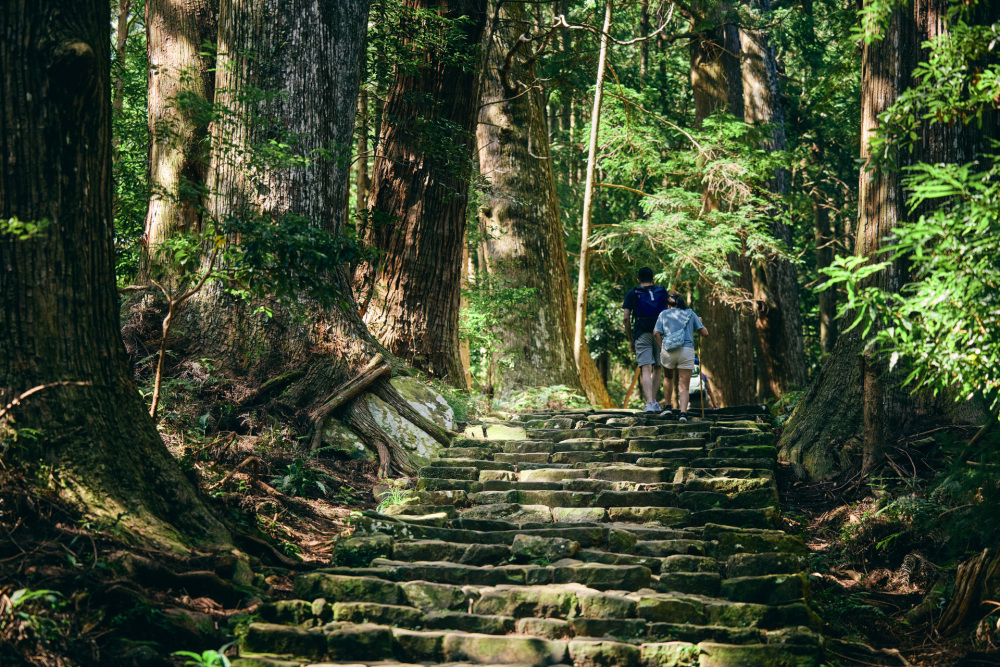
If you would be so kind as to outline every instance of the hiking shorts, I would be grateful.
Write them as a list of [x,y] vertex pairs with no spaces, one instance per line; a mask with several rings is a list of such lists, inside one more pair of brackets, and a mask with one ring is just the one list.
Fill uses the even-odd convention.
[[682,347],[671,350],[662,350],[660,353],[660,364],[667,369],[672,369],[693,370],[695,365],[695,351],[693,347]]
[[639,334],[635,339],[636,360],[639,367],[647,365],[659,366],[658,362],[660,349],[655,340],[652,332]]

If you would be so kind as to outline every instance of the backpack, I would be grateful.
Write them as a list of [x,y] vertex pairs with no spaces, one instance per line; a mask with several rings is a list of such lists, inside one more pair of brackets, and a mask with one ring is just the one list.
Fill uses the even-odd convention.
[[668,291],[663,286],[652,286],[650,287],[637,287],[634,291],[636,295],[636,306],[635,317],[637,325],[644,319],[643,328],[647,328],[651,331],[653,326],[660,313],[667,307]]
[[670,351],[681,347],[684,343],[687,326],[694,314],[689,308],[687,318],[679,329],[672,329],[662,340],[661,349]]

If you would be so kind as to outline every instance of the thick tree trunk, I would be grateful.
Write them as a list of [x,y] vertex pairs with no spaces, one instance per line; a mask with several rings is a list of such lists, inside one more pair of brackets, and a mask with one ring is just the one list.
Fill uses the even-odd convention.
[[[217,102],[229,109],[225,117],[213,124],[213,152],[209,181],[210,193],[209,210],[215,218],[244,215],[271,218],[278,224],[284,215],[298,215],[326,228],[332,236],[343,234],[351,166],[345,155],[316,158],[319,149],[351,146],[369,0],[354,0],[329,3],[322,0],[223,0],[220,9]],[[245,377],[264,379],[292,366],[307,369],[304,375],[282,394],[281,403],[288,408],[306,413],[332,391],[354,377],[380,349],[361,320],[353,296],[348,268],[342,265],[329,276],[341,295],[338,305],[323,310],[313,305],[304,324],[273,303],[275,316],[266,318],[254,312],[259,304],[236,301],[216,286],[198,295],[188,312],[188,329],[201,353],[216,356],[228,370]],[[410,469],[405,452],[374,424],[365,396],[358,396],[339,409],[346,423],[380,454],[382,475]],[[273,139],[281,140],[290,135],[297,138],[297,154],[314,159],[279,164],[253,163],[253,148]],[[381,376],[368,390],[379,392],[389,380]]]
[[356,201],[355,208],[358,215],[366,215],[369,185],[368,164],[368,135],[369,131],[368,114],[368,93],[363,87],[358,95],[358,126],[356,176]]
[[[830,217],[829,210],[817,199],[813,204],[814,214],[814,238],[816,246],[816,265],[817,275],[823,275],[822,270],[832,265],[834,259],[833,236],[830,227]],[[836,319],[836,294],[834,290],[828,289],[818,293],[819,329],[821,354],[825,356],[832,352],[838,336],[838,325]]]
[[[753,318],[742,308],[726,303],[712,295],[709,288],[702,287],[697,311],[710,332],[710,337],[702,340],[700,352],[706,375],[710,378],[718,404],[723,407],[751,403],[755,398],[753,340]],[[735,115],[742,115],[743,99],[739,59],[740,43],[738,30],[733,26],[726,26],[706,33],[692,45],[691,72],[697,124],[717,109],[726,109]],[[734,255],[729,258],[730,268],[737,272],[736,285],[749,293],[752,288],[749,263],[741,256]],[[717,206],[713,193],[706,191],[706,206]]]
[[154,266],[158,247],[175,234],[196,231],[200,228],[208,163],[207,144],[208,127],[204,108],[196,108],[195,98],[209,104],[213,101],[215,76],[213,56],[207,54],[203,42],[215,42],[219,0],[146,0],[147,47],[149,62],[148,97],[150,144],[149,169],[150,201],[145,222],[144,245],[137,282],[144,283],[151,279],[171,279]]
[[[914,401],[899,385],[903,378],[899,369],[891,373],[884,358],[871,354],[857,329],[841,336],[818,377],[800,402],[779,444],[782,458],[805,466],[802,472],[816,478],[829,477],[859,462],[865,471],[880,463],[884,448],[907,431]],[[856,255],[875,261],[897,223],[907,216],[901,169],[915,162],[967,162],[983,145],[984,138],[996,133],[995,123],[984,123],[985,133],[974,126],[926,124],[913,152],[897,151],[897,169],[862,169],[860,178],[859,219],[856,237]],[[949,4],[944,0],[919,0],[893,13],[884,38],[864,47],[862,69],[862,159],[869,157],[868,141],[877,127],[878,115],[894,103],[900,93],[911,84],[914,67],[927,55],[921,52],[920,44],[946,33],[945,16]],[[882,290],[899,290],[909,278],[907,263],[902,259],[872,278]],[[844,397],[861,397],[850,401]]]
[[[516,286],[536,289],[529,311],[502,324],[498,332],[510,367],[500,376],[497,389],[504,393],[527,387],[563,385],[582,391],[583,387],[574,360],[572,348],[573,324],[569,279],[563,233],[540,92],[535,83],[531,44],[519,44],[518,38],[529,29],[523,5],[506,3],[499,13],[497,24],[487,31],[493,38],[485,47],[487,62],[481,87],[480,113],[477,131],[481,175],[488,184],[488,198],[480,209],[480,217],[489,232],[484,248],[491,271]],[[491,19],[496,13],[496,0],[488,8]],[[604,386],[588,391],[598,397]]]
[[[363,265],[356,277],[358,285],[374,284],[377,292],[364,318],[375,335],[389,351],[432,376],[446,379],[458,386],[464,386],[459,349],[458,327],[462,246],[469,186],[469,170],[475,142],[473,131],[477,113],[479,74],[477,65],[463,66],[429,49],[415,70],[400,68],[387,96],[380,147],[375,158],[370,197],[370,221],[366,236],[368,243],[382,253],[376,264]],[[406,0],[404,7],[415,10],[432,10],[445,19],[457,20],[461,41],[447,46],[449,53],[475,54],[486,20],[486,0]],[[403,35],[404,40],[411,45],[419,35]]]
[[11,0],[0,9],[0,58],[6,73],[0,84],[0,149],[5,156],[0,171],[0,218],[50,222],[41,233],[24,241],[9,233],[0,236],[0,405],[35,387],[44,386],[12,411],[2,429],[34,429],[37,437],[20,439],[7,456],[30,469],[40,464],[56,478],[50,487],[94,517],[115,522],[142,543],[173,549],[229,544],[229,533],[209,512],[164,445],[144,407],[132,379],[119,331],[111,208],[110,37],[107,4],[96,0],[38,2]]
[[[755,302],[755,325],[759,395],[757,400],[765,400],[780,395],[793,386],[803,387],[807,383],[796,268],[788,259],[770,257],[765,263],[751,267]],[[748,124],[770,124],[770,131],[761,148],[771,151],[786,151],[783,106],[778,85],[776,61],[764,29],[745,29],[740,31],[744,112],[743,117]],[[792,234],[788,226],[775,214],[771,228],[774,237],[783,242],[788,249],[792,250]],[[780,197],[788,193],[787,173],[779,168],[767,185],[770,191]],[[753,13],[758,15],[769,10],[771,0],[749,0],[748,5]]]

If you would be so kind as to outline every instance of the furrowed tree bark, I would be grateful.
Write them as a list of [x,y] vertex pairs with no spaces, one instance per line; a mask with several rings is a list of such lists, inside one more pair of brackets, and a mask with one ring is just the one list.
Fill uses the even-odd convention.
[[[569,277],[559,207],[544,116],[543,99],[535,83],[532,43],[519,43],[519,38],[530,30],[523,5],[504,2],[497,23],[485,31],[493,40],[484,45],[487,61],[482,82],[477,133],[481,174],[490,187],[478,216],[489,232],[484,246],[489,270],[516,287],[534,287],[535,294],[527,313],[503,323],[498,331],[509,367],[500,375],[497,388],[502,394],[528,387],[562,385],[584,392],[584,387],[574,360],[572,344],[574,327]],[[585,391],[590,400],[605,406],[607,393],[602,383]],[[491,18],[496,15],[498,0],[492,0],[488,12]]]
[[[367,242],[381,253],[377,263],[362,265],[355,278],[358,285],[375,284],[376,293],[364,317],[375,336],[393,354],[434,377],[442,378],[459,387],[465,386],[460,359],[458,329],[462,249],[478,97],[479,71],[478,65],[455,63],[454,53],[475,54],[486,22],[486,0],[405,0],[404,7],[411,10],[433,10],[441,19],[459,20],[460,43],[448,44],[448,55],[429,49],[422,53],[416,71],[399,69],[387,95],[379,145],[372,174]],[[403,34],[404,43],[413,45],[419,34]],[[409,29],[423,30],[411,21]]]
[[608,51],[608,38],[613,15],[613,0],[606,0],[604,22],[601,37],[593,105],[592,110],[582,216],[580,253],[576,300],[573,351],[575,361],[585,388],[598,387],[604,390],[603,395],[597,394],[599,404],[603,407],[614,407],[590,355],[586,342],[586,322],[590,259],[589,236],[592,223],[593,197],[596,179],[597,159],[597,149],[603,93],[604,80]]
[[[755,398],[753,332],[753,318],[745,310],[724,302],[711,294],[710,288],[703,286],[700,291],[698,311],[711,335],[700,342],[703,367],[712,384],[717,402],[722,407],[752,403]],[[739,60],[740,38],[736,26],[725,26],[704,33],[691,46],[691,76],[696,113],[695,120],[700,123],[715,110],[725,109],[734,115],[743,116],[743,91]],[[741,256],[735,254],[729,258],[730,268],[736,272],[735,284],[749,293],[752,289],[749,263]],[[705,207],[717,207],[718,203],[712,192],[705,192]]]
[[[336,236],[344,233],[351,168],[346,155],[316,157],[321,148],[347,151],[351,147],[369,0],[342,0],[334,4],[318,0],[223,0],[220,10],[216,101],[229,112],[213,124],[213,151],[209,182],[209,211],[215,219],[230,216],[264,216],[278,223],[288,213],[310,220]],[[193,298],[185,329],[196,339],[194,351],[218,358],[226,370],[238,376],[262,380],[290,368],[306,368],[306,373],[283,392],[279,403],[290,410],[310,413],[319,399],[355,377],[376,354],[384,352],[361,321],[353,295],[347,266],[340,266],[329,276],[340,295],[338,305],[324,309],[310,304],[308,320],[301,322],[278,304],[247,303],[230,296],[218,284],[209,286]],[[410,471],[407,453],[377,428],[363,393],[338,409],[348,426],[380,453],[381,474]],[[253,148],[271,140],[283,140],[290,135],[297,139],[296,153],[310,160],[254,163]],[[258,305],[273,306],[274,316],[268,319],[254,312]],[[369,386],[369,391],[389,380],[383,375]]]
[[143,284],[152,279],[171,281],[170,275],[155,267],[157,250],[162,243],[176,234],[200,230],[208,163],[207,143],[208,131],[206,108],[197,109],[196,100],[205,105],[213,101],[215,80],[214,57],[206,52],[204,42],[216,42],[219,0],[146,0],[147,47],[149,62],[148,97],[150,142],[149,170],[150,200],[146,218],[142,253],[137,284]]
[[0,149],[5,157],[0,168],[0,217],[51,223],[40,233],[24,241],[9,234],[0,235],[0,371],[0,404],[38,385],[53,385],[28,397],[7,416],[14,419],[0,428],[36,431],[36,438],[23,438],[4,455],[8,462],[30,469],[44,463],[54,479],[51,489],[95,519],[116,521],[139,543],[173,550],[231,544],[230,534],[205,506],[164,445],[145,409],[133,382],[119,330],[111,208],[110,33],[107,4],[96,0],[36,2],[13,0],[0,8],[0,59],[7,73],[0,83]]
[[[757,372],[758,400],[766,400],[782,394],[794,386],[803,387],[807,379],[798,291],[797,273],[794,265],[785,258],[773,257],[751,267],[755,305],[755,341],[757,353]],[[787,147],[784,128],[784,111],[778,84],[776,60],[764,28],[744,28],[740,32],[744,112],[743,117],[748,124],[763,124],[771,126],[760,147],[768,151],[784,151]],[[772,234],[792,251],[792,232],[775,210],[771,227]],[[767,184],[768,189],[780,198],[788,193],[787,175],[784,169],[777,169]],[[748,0],[747,5],[756,19],[770,10],[770,0]]]
[[[919,0],[893,12],[884,38],[864,47],[862,70],[862,158],[866,163],[860,174],[859,215],[856,239],[856,255],[874,260],[889,241],[894,226],[908,216],[902,184],[902,169],[915,162],[942,163],[963,163],[972,160],[998,132],[995,114],[984,121],[982,130],[974,122],[969,125],[926,123],[912,152],[896,150],[896,169],[868,168],[868,141],[877,127],[878,115],[890,106],[911,82],[915,66],[928,55],[919,46],[948,32],[945,20],[948,4],[945,0]],[[799,473],[820,479],[833,476],[852,465],[868,470],[881,462],[883,449],[908,431],[913,410],[914,398],[899,386],[905,376],[901,370],[890,371],[887,361],[867,350],[858,328],[842,335],[822,369],[793,414],[779,444],[782,459],[804,466]],[[872,279],[883,290],[899,290],[909,279],[907,262],[902,258]],[[995,9],[986,6],[982,20],[996,20]]]

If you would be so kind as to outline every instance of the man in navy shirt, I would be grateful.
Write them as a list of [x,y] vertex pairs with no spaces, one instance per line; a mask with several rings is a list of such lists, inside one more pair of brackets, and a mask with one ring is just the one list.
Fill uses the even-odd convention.
[[623,321],[630,344],[630,349],[636,356],[637,365],[641,368],[641,384],[646,403],[643,412],[659,412],[659,406],[656,400],[656,391],[661,381],[661,374],[659,362],[659,344],[654,340],[653,331],[660,313],[666,308],[668,293],[665,288],[653,284],[654,274],[650,268],[644,267],[638,270],[639,285],[627,292],[623,306]]

